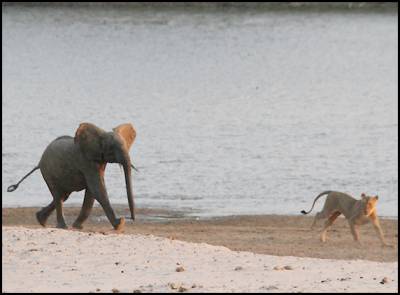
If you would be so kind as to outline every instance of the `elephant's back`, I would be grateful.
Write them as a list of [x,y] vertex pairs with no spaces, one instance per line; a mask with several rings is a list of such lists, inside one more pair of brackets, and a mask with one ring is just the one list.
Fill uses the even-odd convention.
[[54,154],[52,153],[61,154],[66,154],[71,151],[74,147],[74,138],[70,136],[60,136],[52,141],[46,148],[43,154],[42,158],[47,154]]
[[75,146],[74,142],[74,138],[70,136],[61,136],[52,141],[46,148],[43,153],[39,163],[41,170],[47,170],[50,166],[53,169],[57,167],[63,167],[69,163],[70,158],[72,158],[74,153]]
[[74,141],[74,138],[70,136],[65,135],[63,136],[57,137],[53,142],[60,140],[65,140],[63,139],[67,140],[72,141],[70,140]]
[[79,163],[83,160],[78,146],[74,142],[74,138],[69,136],[61,136],[52,141],[47,147],[44,152],[39,163],[40,170],[43,176],[48,183],[56,183],[65,191],[69,192],[82,190],[86,186],[84,177],[79,168]]

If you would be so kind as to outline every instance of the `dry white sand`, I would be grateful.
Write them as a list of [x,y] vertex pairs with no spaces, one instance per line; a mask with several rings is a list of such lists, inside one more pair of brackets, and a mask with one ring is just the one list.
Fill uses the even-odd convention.
[[[145,292],[234,292],[398,292],[398,262],[385,263],[357,260],[352,261],[274,256],[232,251],[224,247],[212,246],[204,243],[198,244],[163,238],[153,236],[91,233],[68,230],[51,229],[29,229],[22,227],[2,227],[2,292],[112,292],[131,292],[138,290]],[[177,272],[178,267],[183,267],[183,271]],[[386,276],[385,283],[381,282]],[[288,269],[279,269],[287,266]]]

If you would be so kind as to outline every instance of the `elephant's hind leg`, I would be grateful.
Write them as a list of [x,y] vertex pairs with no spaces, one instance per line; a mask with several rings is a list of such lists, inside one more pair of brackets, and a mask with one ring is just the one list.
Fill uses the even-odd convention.
[[88,217],[93,207],[94,202],[95,200],[93,196],[91,194],[88,189],[86,189],[83,204],[80,213],[78,217],[74,223],[73,222],[73,227],[79,229],[83,229],[82,224]]
[[48,218],[55,208],[55,204],[54,199],[49,205],[41,209],[41,210],[36,213],[36,217],[39,223],[44,227],[46,226],[46,223]]
[[[45,179],[47,185],[53,197],[53,201],[52,203],[48,206],[50,211],[50,205],[53,203],[54,203],[57,215],[57,228],[61,228],[66,229],[68,228],[65,222],[64,216],[63,213],[63,202],[69,197],[70,193],[62,190],[56,187],[51,185],[51,181],[50,183]],[[51,210],[49,214],[50,214],[52,210]]]

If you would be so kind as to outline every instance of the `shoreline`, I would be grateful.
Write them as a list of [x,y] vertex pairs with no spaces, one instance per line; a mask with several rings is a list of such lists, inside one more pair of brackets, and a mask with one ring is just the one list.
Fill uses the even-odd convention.
[[[160,209],[140,208],[136,210],[137,216],[135,222],[127,218],[123,235],[134,235],[138,234],[155,236],[195,243],[205,243],[217,246],[223,246],[235,251],[247,251],[259,254],[349,260],[366,260],[382,262],[393,262],[398,260],[398,224],[397,220],[381,218],[381,224],[386,240],[395,246],[392,248],[382,248],[372,225],[367,224],[360,227],[360,239],[363,246],[357,246],[353,241],[347,221],[343,218],[339,217],[328,232],[328,238],[325,244],[319,242],[319,235],[323,225],[323,221],[319,222],[313,232],[309,229],[314,216],[268,215],[239,215],[205,218],[193,218],[185,216],[185,212]],[[2,208],[2,226],[18,226],[30,229],[42,228],[36,220],[35,213],[41,208],[37,207],[22,207],[18,208]],[[114,232],[101,207],[94,207],[91,214],[80,232],[101,233],[111,234]],[[66,222],[70,227],[80,211],[80,207],[70,206],[65,206],[64,211]],[[116,216],[129,216],[129,209],[125,206],[114,206]],[[55,228],[56,221],[54,212],[48,219],[47,228]]]
[[[208,214],[204,214],[200,211],[196,211],[192,209],[186,209],[177,210],[168,208],[146,207],[137,207],[135,210],[136,214],[149,220],[155,219],[165,218],[165,220],[173,219],[175,218],[185,220],[215,220],[223,218],[240,217],[265,216],[284,216],[293,217],[300,216],[309,217],[314,215],[305,216],[300,213],[247,213],[249,212],[241,213],[226,213],[218,215]],[[18,210],[23,209],[41,210],[39,209],[45,206],[30,206],[12,205],[8,205],[1,208],[7,210],[14,209]],[[127,205],[123,204],[114,204],[112,205],[116,212],[122,212],[128,220],[130,217],[130,213],[127,208]],[[77,210],[82,207],[82,203],[70,203],[64,204],[63,208],[67,210]],[[378,215],[380,219],[398,221],[398,216],[382,215]],[[99,208],[101,211],[101,206],[97,203],[95,203],[93,208]],[[99,215],[103,215],[104,219],[106,217],[103,210],[103,214],[96,212]],[[315,211],[314,214],[318,211]]]

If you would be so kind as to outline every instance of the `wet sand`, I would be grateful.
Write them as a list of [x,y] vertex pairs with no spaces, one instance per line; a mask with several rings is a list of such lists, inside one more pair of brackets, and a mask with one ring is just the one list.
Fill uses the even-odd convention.
[[[319,233],[323,225],[323,221],[319,222],[314,231],[309,231],[313,216],[293,216],[271,215],[243,216],[234,216],[204,219],[185,217],[184,212],[180,212],[152,209],[137,209],[136,222],[127,219],[124,234],[133,234],[152,235],[172,239],[198,243],[205,243],[218,246],[224,246],[235,251],[248,251],[260,254],[273,255],[354,260],[361,259],[382,262],[393,262],[398,260],[398,220],[381,219],[381,225],[387,241],[395,246],[392,248],[381,247],[380,242],[371,224],[367,224],[360,227],[360,238],[363,246],[357,246],[353,241],[347,221],[339,217],[328,233],[328,241],[323,245],[319,240]],[[34,217],[39,208],[2,208],[2,226],[23,226],[27,228],[41,228]],[[89,219],[85,222],[83,232],[91,232],[114,233],[101,208],[95,206]],[[65,207],[65,216],[67,224],[71,225],[79,213],[80,207]],[[119,207],[115,209],[117,215],[129,216],[128,208]],[[55,227],[55,214],[54,212],[47,222],[47,227]]]

